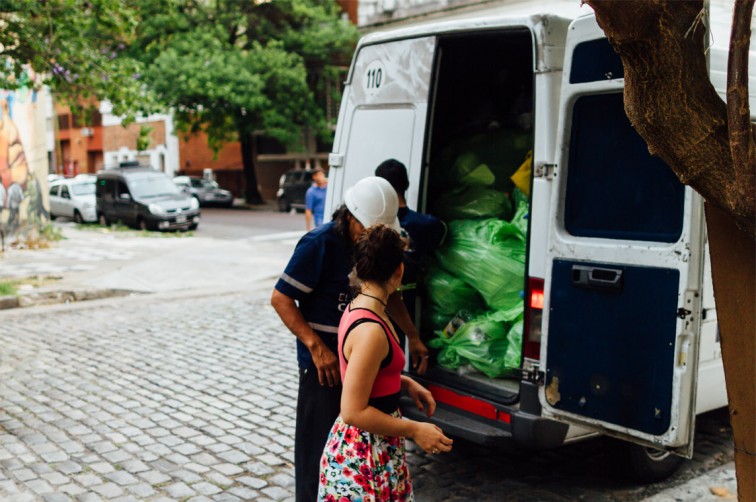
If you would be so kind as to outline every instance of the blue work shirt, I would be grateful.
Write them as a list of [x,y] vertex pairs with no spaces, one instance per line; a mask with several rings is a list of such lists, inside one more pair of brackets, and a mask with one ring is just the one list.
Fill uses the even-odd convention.
[[419,213],[406,207],[401,207],[398,211],[398,217],[401,227],[406,231],[410,238],[410,247],[407,252],[410,258],[417,262],[430,252],[440,246],[446,235],[446,226],[442,221],[432,215]]
[[307,189],[305,197],[305,208],[313,212],[314,220],[314,225],[317,226],[322,225],[324,218],[325,203],[327,186],[321,187],[314,185]]
[[[315,333],[321,337],[330,350],[337,354],[337,341],[338,327],[343,311],[351,300],[351,293],[348,276],[353,266],[351,244],[340,234],[336,232],[334,222],[329,222],[312,230],[300,239],[284,272],[276,284],[275,289],[296,301],[303,316]],[[313,365],[310,350],[297,338],[297,357],[300,368],[308,369]]]
[[[442,221],[432,215],[419,213],[406,207],[400,207],[398,213],[398,218],[401,226],[409,236],[410,242],[409,248],[406,252],[407,259],[404,260],[405,270],[402,280],[402,286],[417,285],[419,268],[422,258],[440,246],[446,235],[446,226]],[[414,320],[415,314],[416,287],[404,291],[402,295],[409,314]]]

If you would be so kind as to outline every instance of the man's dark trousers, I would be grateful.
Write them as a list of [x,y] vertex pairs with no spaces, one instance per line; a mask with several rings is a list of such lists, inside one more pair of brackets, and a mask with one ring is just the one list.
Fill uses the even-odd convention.
[[341,385],[331,387],[319,384],[317,368],[313,365],[307,370],[300,369],[300,373],[296,420],[295,451],[296,502],[316,502],[319,482],[319,476],[320,460],[330,431],[340,411]]

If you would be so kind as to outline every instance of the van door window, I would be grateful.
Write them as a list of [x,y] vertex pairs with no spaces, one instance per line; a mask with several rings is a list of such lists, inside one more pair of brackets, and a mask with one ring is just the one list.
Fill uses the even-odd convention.
[[67,186],[62,186],[60,195],[61,197],[66,199],[70,199],[70,194]]
[[50,188],[49,195],[52,196],[58,196],[59,189],[60,187],[61,186],[57,185]]
[[683,221],[684,187],[661,159],[650,155],[646,144],[632,127],[624,112],[622,93],[584,96],[577,99],[573,107],[572,128],[569,158],[569,176],[566,189],[564,224],[567,231],[574,236],[664,242],[676,242],[681,234]]
[[570,73],[570,83],[573,84],[624,78],[624,68],[621,60],[606,38],[602,38],[583,42],[577,45],[574,50]]

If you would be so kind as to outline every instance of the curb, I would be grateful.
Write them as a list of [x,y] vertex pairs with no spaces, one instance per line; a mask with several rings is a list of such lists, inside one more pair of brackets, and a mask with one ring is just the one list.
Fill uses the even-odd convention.
[[134,294],[140,294],[140,292],[120,289],[86,289],[82,290],[63,290],[42,292],[23,294],[16,296],[0,296],[0,310],[32,307],[46,305],[62,304],[116,297],[128,296]]

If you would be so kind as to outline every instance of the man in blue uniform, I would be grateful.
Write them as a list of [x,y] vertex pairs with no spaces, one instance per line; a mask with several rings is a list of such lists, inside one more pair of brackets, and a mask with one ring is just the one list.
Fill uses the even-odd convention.
[[313,180],[314,184],[306,190],[305,199],[305,210],[306,230],[309,231],[323,223],[327,185],[327,179],[324,170],[318,167],[313,170]]
[[402,282],[404,300],[410,315],[415,316],[416,282],[417,284],[420,262],[423,257],[441,245],[446,235],[447,230],[445,224],[440,220],[432,215],[419,213],[408,208],[405,195],[409,185],[407,170],[404,164],[395,159],[388,159],[380,164],[375,171],[376,176],[386,179],[397,193],[399,205],[398,218],[401,226],[406,232],[410,239],[410,247],[406,253],[405,270]]
[[[334,213],[332,221],[318,227],[304,236],[297,245],[288,265],[276,285],[271,298],[272,305],[286,326],[297,338],[297,356],[300,370],[295,439],[296,501],[311,502],[316,500],[319,477],[319,461],[330,430],[339,413],[341,392],[339,365],[337,353],[337,335],[340,318],[351,297],[349,275],[353,266],[352,259],[353,245],[365,227],[382,222],[400,231],[397,218],[398,199],[394,190],[386,180],[374,176],[361,180],[345,194],[345,204]],[[428,349],[421,342],[399,295],[391,295],[387,312],[410,337],[410,352],[413,364],[421,373],[426,370]]]

